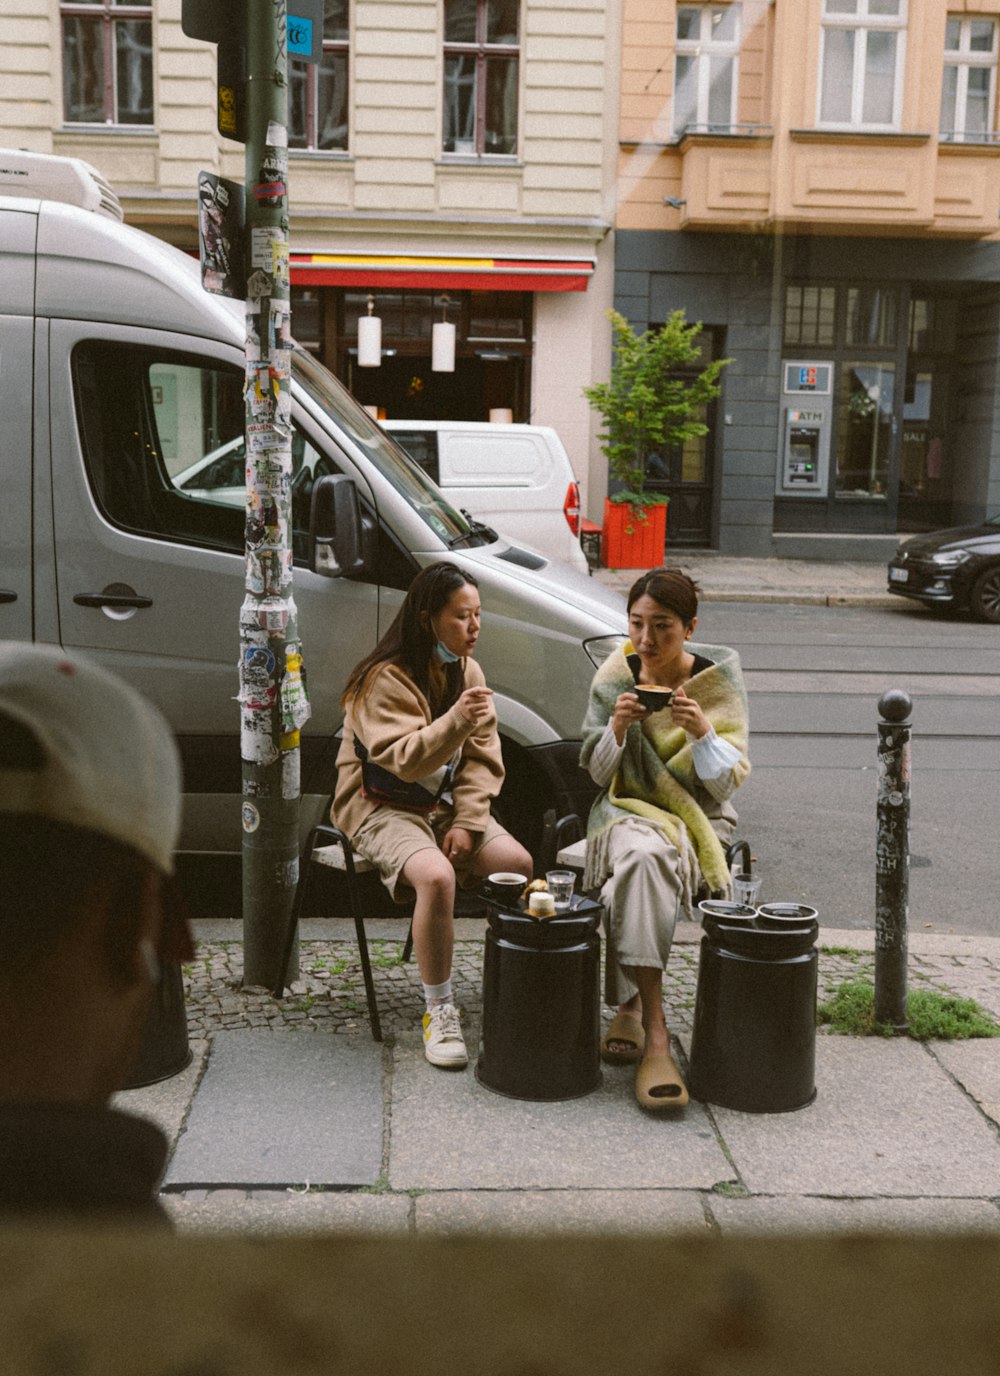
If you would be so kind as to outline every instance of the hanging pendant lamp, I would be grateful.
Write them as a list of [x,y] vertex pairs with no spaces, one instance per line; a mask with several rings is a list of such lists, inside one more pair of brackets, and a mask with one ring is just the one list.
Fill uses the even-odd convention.
[[[455,372],[456,338],[456,326],[442,318],[442,320],[433,324],[432,331],[432,372]],[[441,297],[441,305],[443,317],[450,302],[450,297],[446,294]]]
[[369,294],[367,298],[368,315],[359,317],[358,324],[358,366],[363,367],[379,367],[381,362],[381,319],[373,314],[374,304],[374,296]]

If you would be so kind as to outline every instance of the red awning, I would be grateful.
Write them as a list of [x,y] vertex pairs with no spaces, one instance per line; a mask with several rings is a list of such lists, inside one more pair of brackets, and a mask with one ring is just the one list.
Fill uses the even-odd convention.
[[290,254],[290,275],[292,284],[302,286],[351,286],[363,289],[372,288],[542,292],[585,291],[596,266],[592,259],[487,258],[305,253]]

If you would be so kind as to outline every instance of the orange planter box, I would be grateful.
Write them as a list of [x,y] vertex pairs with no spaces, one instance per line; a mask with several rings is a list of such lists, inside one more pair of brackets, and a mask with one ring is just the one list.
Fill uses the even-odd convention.
[[667,504],[642,508],[638,512],[628,504],[612,502],[605,499],[601,559],[605,568],[648,569],[661,566],[665,553]]

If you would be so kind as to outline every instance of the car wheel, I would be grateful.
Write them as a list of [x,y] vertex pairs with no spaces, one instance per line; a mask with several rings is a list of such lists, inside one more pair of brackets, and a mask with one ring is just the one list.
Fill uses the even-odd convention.
[[990,568],[980,575],[973,587],[970,597],[970,604],[973,612],[983,620],[1000,625],[1000,564]]

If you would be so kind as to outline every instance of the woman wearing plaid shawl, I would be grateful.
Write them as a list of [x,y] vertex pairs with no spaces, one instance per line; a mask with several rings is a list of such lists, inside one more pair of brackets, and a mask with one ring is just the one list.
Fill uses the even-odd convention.
[[[662,983],[679,909],[691,917],[696,896],[709,891],[729,895],[731,883],[724,850],[733,833],[737,816],[729,798],[749,774],[747,701],[737,654],[729,648],[691,643],[697,617],[697,586],[680,569],[660,568],[640,576],[628,593],[629,640],[600,667],[592,683],[580,762],[602,789],[589,814],[584,888],[600,888],[605,911],[607,1001],[619,1010],[602,1042],[602,1057],[611,1063],[635,1063],[637,1102],[648,1109],[677,1109],[688,1103],[688,1092],[673,1059],[662,1004]],[[635,688],[654,684],[674,691],[670,705],[654,712],[641,705]]]

